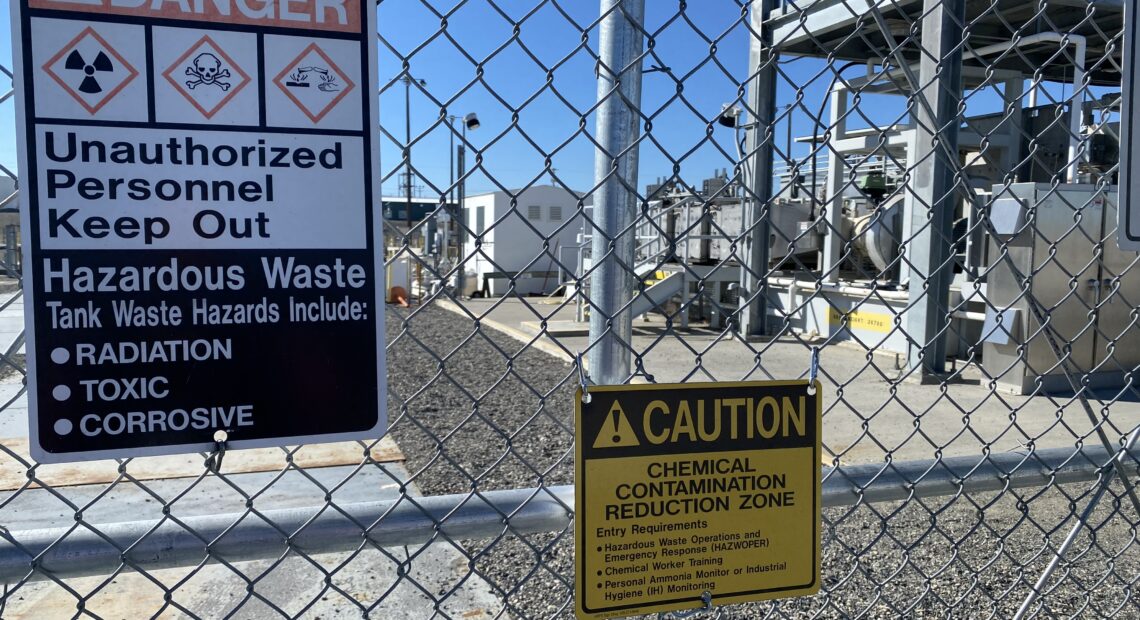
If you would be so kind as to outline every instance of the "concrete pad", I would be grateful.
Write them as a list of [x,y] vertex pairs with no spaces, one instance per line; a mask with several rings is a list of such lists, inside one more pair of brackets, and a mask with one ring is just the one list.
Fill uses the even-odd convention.
[[[446,617],[488,620],[501,607],[490,585],[468,570],[468,559],[457,546],[444,542],[433,546],[384,549],[365,547],[353,553],[317,554],[308,559],[291,554],[282,559],[150,571],[146,576],[128,571],[112,576],[66,580],[69,591],[50,581],[10,585],[4,617],[32,619],[75,616],[80,598],[86,611],[108,618],[183,618],[180,607],[200,617],[280,618],[279,608],[291,617],[322,618],[360,617],[362,609],[371,609],[371,617],[412,619]],[[229,485],[212,475],[202,480],[155,480],[143,484],[119,483],[104,497],[105,485],[88,485],[51,491],[40,489],[24,490],[6,509],[6,527],[11,530],[64,527],[74,524],[74,505],[84,507],[84,521],[92,523],[161,519],[163,506],[156,496],[169,502],[172,517],[245,511],[245,495],[257,495],[253,505],[259,510],[321,505],[327,488],[336,503],[397,499],[400,485],[409,475],[400,463],[364,467],[331,467],[306,470],[324,489],[297,471],[225,475]],[[170,604],[163,599],[170,592]],[[433,611],[438,600],[440,612]]]
[[[126,475],[138,480],[155,480],[197,477],[204,471],[203,455],[192,453],[179,455],[134,458],[122,466],[115,460],[100,460],[75,463],[41,464],[35,466],[33,485],[54,487],[110,483]],[[364,460],[365,448],[361,443],[349,441],[288,447],[289,453],[279,448],[266,448],[228,451],[223,459],[223,469],[227,474],[256,472],[279,471],[286,469],[291,461],[293,466],[305,469],[358,464]],[[0,459],[0,490],[13,490],[29,483],[28,473],[22,462],[9,455]],[[392,438],[385,437],[367,450],[372,461],[384,463],[405,460]],[[24,438],[0,438],[0,444],[29,464],[33,462],[28,450],[28,440]]]
[[[587,336],[589,331],[588,323],[582,323],[572,320],[558,320],[556,321],[548,321],[545,329],[546,333],[552,336],[566,337],[569,336]],[[541,321],[525,321],[520,324],[523,330],[536,335],[542,331]]]
[[17,340],[24,334],[24,309],[23,296],[21,291],[8,292],[0,295],[0,344],[0,352],[7,352]]
[[4,382],[0,382],[0,438],[20,438],[29,436],[28,425],[28,410],[27,399],[22,380],[22,376],[7,376]]
[[[963,369],[962,381],[944,386],[905,381],[898,355],[881,355],[846,343],[821,349],[819,375],[823,387],[825,453],[845,464],[932,459],[936,452],[944,456],[981,455],[989,451],[1007,451],[1032,445],[1038,448],[1074,447],[1078,443],[1100,445],[1093,426],[1079,401],[1065,395],[1016,396],[990,391],[987,379],[975,365]],[[633,349],[642,352],[641,365],[659,383],[684,382],[803,379],[810,368],[810,339],[787,336],[768,342],[744,342],[716,330],[668,328],[660,315],[648,315],[648,320],[634,320]],[[548,322],[573,319],[573,308],[526,307],[527,299],[474,299],[463,302],[466,309],[490,327],[517,326],[504,332],[525,343],[537,337],[543,351],[582,351],[590,344],[588,336],[528,333],[525,326],[538,311]],[[1100,394],[1090,402],[1096,416],[1111,402],[1109,437],[1112,442],[1140,423],[1140,402],[1112,401],[1112,394]]]

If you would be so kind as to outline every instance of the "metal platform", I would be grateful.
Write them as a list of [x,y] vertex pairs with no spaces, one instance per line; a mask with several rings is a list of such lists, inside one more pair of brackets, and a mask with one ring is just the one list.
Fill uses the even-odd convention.
[[[1121,83],[1120,52],[1122,48],[1123,4],[1120,0],[1046,0],[1042,2],[1026,2],[1022,0],[967,0],[965,29],[969,34],[963,68],[991,66],[1030,75],[1040,69],[1045,79],[1063,81],[1071,80],[1074,58],[1071,52],[1059,52],[1059,43],[1043,41],[1019,47],[1009,54],[985,54],[982,59],[970,57],[970,51],[1018,40],[1041,33],[1065,33],[1084,36],[1087,42],[1089,80],[1093,85],[1117,86]],[[923,0],[819,0],[811,3],[786,4],[768,20],[777,47],[784,54],[862,61],[880,59],[896,47],[911,62],[919,62]],[[879,12],[890,31],[890,41],[881,31],[875,11]]]

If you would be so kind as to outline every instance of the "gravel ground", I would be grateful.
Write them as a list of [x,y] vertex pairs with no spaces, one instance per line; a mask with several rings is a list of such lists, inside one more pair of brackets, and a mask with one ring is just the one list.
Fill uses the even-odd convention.
[[[824,511],[823,590],[818,596],[725,608],[710,617],[748,619],[765,617],[880,618],[1011,618],[1071,526],[1071,515],[1087,504],[1086,488],[1069,486],[979,496],[938,498]],[[471,320],[430,306],[417,311],[389,310],[389,410],[395,419],[391,431],[407,458],[407,468],[425,495],[573,483],[572,412],[576,377],[572,366],[490,329],[476,330]],[[1084,532],[1067,555],[1036,610],[1035,618],[1140,618],[1140,604],[1129,595],[1140,575],[1136,513],[1114,486],[1092,518],[1094,533]],[[503,600],[503,618],[573,618],[573,530],[557,533],[464,542],[477,570]]]

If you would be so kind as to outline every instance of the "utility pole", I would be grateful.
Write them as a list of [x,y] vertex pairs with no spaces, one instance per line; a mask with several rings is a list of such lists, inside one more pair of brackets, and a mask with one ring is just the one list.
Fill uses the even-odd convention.
[[[406,221],[409,236],[413,224],[412,209],[412,177],[413,179],[411,156],[410,111],[410,87],[413,81],[410,75],[405,74],[401,79],[405,87],[405,142],[403,155],[405,160],[405,175]],[[426,80],[413,80],[421,86],[426,86]]]
[[[467,114],[463,119],[462,132],[462,139],[457,151],[458,203],[456,209],[461,222],[457,229],[458,256],[457,261],[457,298],[462,298],[465,285],[465,267],[464,263],[466,237],[465,233],[466,227],[465,200],[466,196],[465,187],[466,163],[466,132],[469,128],[473,130],[480,128],[480,122],[476,114],[472,112]],[[482,231],[477,230],[476,234]]]
[[455,201],[455,162],[454,121],[459,117],[449,114],[446,118],[449,126],[449,183],[445,211],[448,215],[448,220],[443,230],[442,250],[445,261],[450,261],[449,253],[451,244],[451,229],[453,225],[457,227],[462,225],[458,220],[460,211]]
[[461,299],[464,293],[465,281],[465,272],[466,266],[464,265],[466,237],[466,221],[464,208],[465,198],[465,184],[464,177],[466,173],[465,166],[465,144],[458,145],[457,161],[459,182],[458,193],[458,203],[457,210],[463,220],[457,228],[457,241],[458,249],[456,283],[457,288],[456,298]]

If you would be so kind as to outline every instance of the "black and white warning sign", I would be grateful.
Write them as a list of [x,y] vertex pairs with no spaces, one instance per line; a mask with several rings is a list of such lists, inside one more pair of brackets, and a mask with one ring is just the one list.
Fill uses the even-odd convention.
[[126,3],[109,0],[15,0],[13,5],[26,310],[31,452],[40,461],[55,462],[210,450],[216,430],[226,430],[230,449],[375,437],[385,431],[383,234],[378,205],[376,125],[376,63],[374,6],[357,0],[282,3],[280,11],[227,10],[228,3]]

